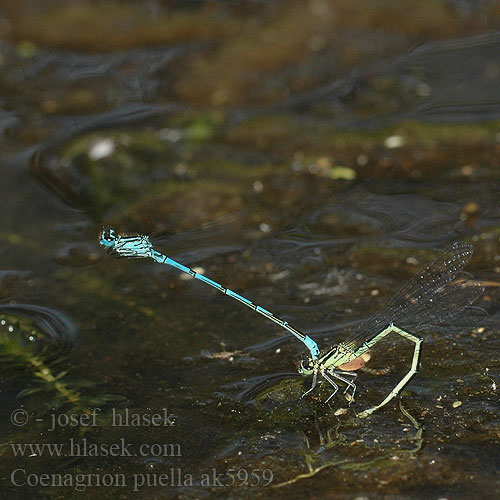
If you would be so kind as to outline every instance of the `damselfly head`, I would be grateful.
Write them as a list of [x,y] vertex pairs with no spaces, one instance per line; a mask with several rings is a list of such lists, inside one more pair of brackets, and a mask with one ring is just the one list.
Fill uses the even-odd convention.
[[298,370],[299,373],[303,375],[310,375],[314,372],[315,368],[315,364],[314,360],[310,357],[306,359],[301,361]]
[[111,247],[115,244],[116,238],[114,229],[110,228],[108,229],[104,229],[101,234],[100,240],[100,244],[106,247]]

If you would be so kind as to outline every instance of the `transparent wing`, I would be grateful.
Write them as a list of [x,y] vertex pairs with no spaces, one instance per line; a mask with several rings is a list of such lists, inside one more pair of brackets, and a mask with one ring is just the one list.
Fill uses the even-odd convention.
[[240,248],[238,245],[226,243],[229,239],[233,239],[238,232],[236,229],[242,224],[246,212],[238,212],[219,217],[190,230],[173,235],[160,235],[156,234],[147,238],[140,235],[132,235],[122,234],[118,235],[115,244],[108,249],[108,254],[113,255],[119,258],[133,259],[150,257],[151,245],[156,249],[164,245],[167,255],[181,258],[186,261],[203,259]]
[[407,328],[411,330],[417,330],[425,325],[434,324],[444,321],[455,315],[474,302],[484,292],[484,287],[481,282],[457,276],[470,260],[473,253],[473,245],[463,242],[456,242],[442,251],[431,261],[422,267],[392,298],[386,305],[358,326],[348,341],[360,344],[378,333],[392,322],[401,328]]
[[234,235],[238,233],[237,229],[241,227],[246,217],[247,213],[243,211],[241,212],[231,213],[216,218],[211,221],[206,222],[190,230],[170,236],[166,235],[156,234],[150,237],[151,242],[155,247],[163,244],[167,246],[167,251],[171,254],[178,253],[199,248],[215,246],[227,246],[227,239],[234,239]]

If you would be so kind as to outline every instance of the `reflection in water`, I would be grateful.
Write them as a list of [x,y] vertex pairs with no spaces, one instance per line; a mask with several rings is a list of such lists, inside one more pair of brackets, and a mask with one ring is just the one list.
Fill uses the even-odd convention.
[[[368,470],[374,468],[393,468],[395,463],[400,466],[416,456],[422,447],[423,441],[423,430],[421,424],[404,408],[400,399],[399,408],[402,415],[410,422],[414,429],[413,436],[409,432],[405,441],[411,443],[411,448],[405,449],[409,444],[401,445],[401,439],[396,436],[396,432],[387,431],[391,434],[388,438],[378,433],[371,444],[367,443],[372,440],[367,432],[363,433],[363,438],[351,442],[346,435],[341,432],[343,426],[350,426],[349,422],[343,424],[342,422],[330,427],[323,431],[318,420],[313,424],[317,435],[312,438],[317,444],[312,444],[310,435],[315,433],[312,428],[304,437],[305,446],[304,455],[304,461],[308,471],[297,475],[291,479],[272,485],[277,488],[286,486],[315,476],[324,469],[331,467],[356,471]],[[365,456],[364,461],[352,457],[353,446],[365,448],[356,452],[357,457]],[[378,441],[385,443],[381,446],[376,446]],[[387,440],[392,441],[392,447]]]
[[[283,107],[303,114],[306,110],[313,114],[315,109],[321,109],[322,118],[327,114],[329,121],[341,125],[379,127],[404,119],[424,119],[436,121],[455,121],[492,119],[500,117],[500,100],[498,96],[498,86],[500,82],[500,63],[497,56],[500,46],[500,33],[494,32],[475,36],[423,44],[403,55],[355,69],[351,74],[301,95],[295,95]],[[356,116],[361,103],[373,92],[374,100],[381,101],[385,98],[393,102],[395,95],[399,98],[399,106],[388,113],[378,109],[369,118]],[[387,94],[375,88],[385,79]],[[341,119],[337,118],[341,107]]]
[[75,336],[76,329],[72,321],[59,311],[31,304],[6,303],[0,305],[0,354],[3,380],[22,381],[21,385],[22,389],[16,396],[21,397],[41,392],[47,399],[44,406],[60,407],[68,404],[84,408],[74,384],[68,384],[65,377],[67,372],[56,366],[64,357],[63,353]]
[[77,329],[73,322],[65,315],[59,311],[45,307],[32,304],[11,303],[0,304],[0,314],[4,315],[23,316],[33,321],[36,327],[53,341],[63,345],[71,344],[75,340]]

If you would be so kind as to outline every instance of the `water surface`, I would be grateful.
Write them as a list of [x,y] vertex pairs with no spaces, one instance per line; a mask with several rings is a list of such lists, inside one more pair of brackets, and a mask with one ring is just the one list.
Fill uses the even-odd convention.
[[[69,2],[4,2],[0,8],[0,138],[2,179],[0,336],[3,491],[4,498],[233,498],[438,499],[499,498],[499,386],[500,134],[500,44],[498,8],[491,2],[352,2],[319,0],[307,2],[141,2],[105,3],[77,0]],[[300,400],[311,381],[300,378],[295,369],[305,353],[300,344],[272,323],[205,285],[147,261],[112,259],[97,243],[103,225],[132,233],[180,235],[160,248],[308,332],[324,350],[343,339],[439,250],[457,239],[473,243],[476,251],[466,270],[485,283],[486,291],[474,309],[419,333],[424,336],[422,369],[398,399],[366,420],[354,414],[380,401],[408,369],[412,347],[402,342],[386,342],[359,376],[357,397],[351,405],[340,394],[325,406],[326,386]],[[232,222],[193,233],[189,229],[231,212],[239,214]],[[62,445],[62,450],[22,447],[34,443]]]

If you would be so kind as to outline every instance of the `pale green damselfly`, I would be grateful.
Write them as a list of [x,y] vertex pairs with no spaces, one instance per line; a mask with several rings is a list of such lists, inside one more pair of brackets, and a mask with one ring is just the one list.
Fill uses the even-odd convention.
[[354,381],[357,375],[355,371],[364,366],[366,353],[383,339],[390,335],[398,335],[414,343],[414,349],[410,369],[398,383],[380,403],[358,414],[359,417],[365,417],[385,405],[399,394],[418,371],[420,362],[422,338],[413,330],[420,330],[427,326],[442,322],[455,315],[473,303],[485,291],[482,283],[466,277],[462,278],[457,276],[469,261],[473,253],[473,245],[463,242],[456,242],[443,250],[431,261],[422,267],[392,298],[385,306],[359,325],[351,336],[314,360],[310,358],[300,366],[299,370],[303,375],[313,375],[312,387],[304,394],[310,393],[316,386],[319,374],[333,387],[333,391],[326,401],[330,400],[339,390],[334,378],[343,382],[347,385],[345,392],[351,390],[350,398],[352,401],[356,388]]

